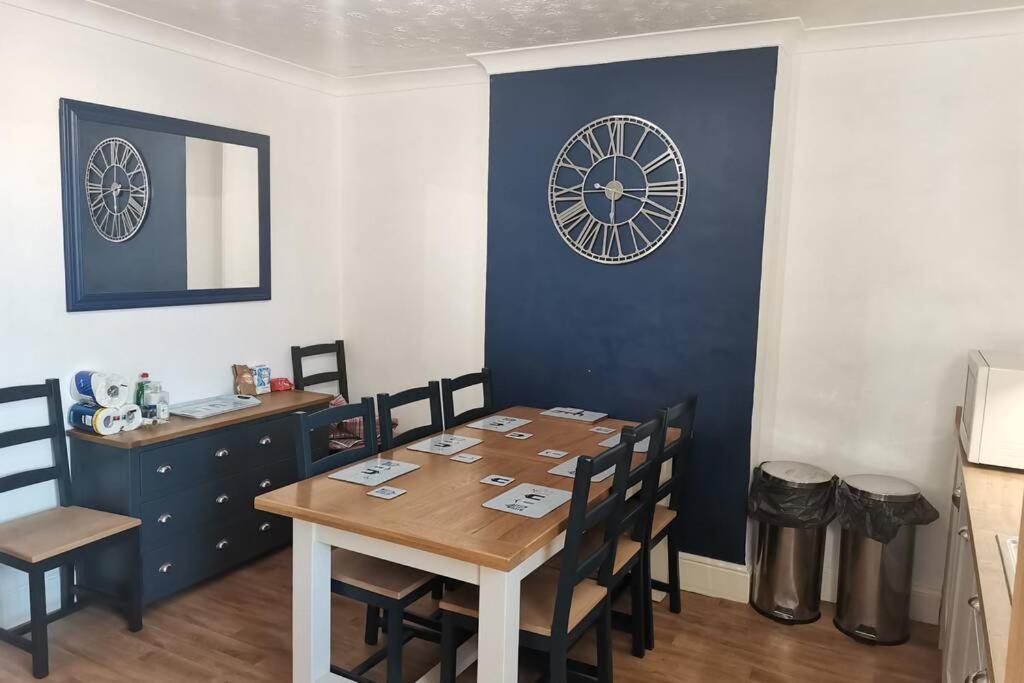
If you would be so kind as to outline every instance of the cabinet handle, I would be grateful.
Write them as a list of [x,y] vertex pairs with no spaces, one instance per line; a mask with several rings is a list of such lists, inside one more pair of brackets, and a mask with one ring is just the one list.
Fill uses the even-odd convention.
[[218,542],[217,541],[216,546],[215,546],[217,550],[222,550],[226,548],[229,544],[229,543],[228,539],[223,539]]
[[271,524],[267,522],[263,522],[259,527],[259,531],[262,532],[266,532],[270,530],[271,528]]
[[988,683],[988,676],[987,669],[983,669],[970,674],[964,679],[964,683]]
[[963,526],[958,530],[958,534],[962,539],[966,541],[970,539],[970,537],[967,526]]
[[162,464],[156,468],[156,472],[161,475],[169,473],[172,471],[172,466],[169,464]]
[[223,458],[229,455],[229,450],[226,448],[220,448],[214,452],[214,457],[219,458]]
[[173,567],[173,563],[167,562],[159,566],[158,571],[159,573],[166,574],[170,572]]
[[952,503],[955,508],[959,509],[961,504],[962,494],[962,487],[959,486],[953,489],[952,496]]
[[229,502],[230,498],[227,494],[221,494],[215,498],[215,502],[218,504],[223,504]]
[[169,513],[164,513],[159,516],[157,520],[159,523],[164,524],[168,523],[172,519],[172,515]]
[[267,446],[271,445],[272,441],[271,437],[268,435],[261,437],[258,442],[260,446]]
[[272,484],[271,480],[267,479],[263,479],[259,484],[259,488],[261,489],[265,489],[269,488]]
[[970,608],[976,611],[980,611],[980,600],[978,596],[974,596],[969,598],[967,602]]

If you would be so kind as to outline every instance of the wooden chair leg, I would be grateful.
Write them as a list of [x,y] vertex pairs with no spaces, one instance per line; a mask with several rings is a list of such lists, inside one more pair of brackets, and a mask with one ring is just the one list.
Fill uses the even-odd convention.
[[386,609],[388,632],[387,655],[387,683],[402,683],[402,651],[404,642],[403,631],[403,610],[399,608]]
[[130,551],[133,566],[130,571],[128,591],[126,597],[126,607],[125,614],[130,632],[139,632],[143,627],[143,576],[141,552],[141,535],[137,527],[130,536]]
[[450,614],[442,612],[441,620],[442,624],[441,645],[440,683],[455,683],[456,677],[458,637],[458,630]]
[[[597,626],[597,683],[613,683],[613,664],[611,622],[611,600],[606,598]],[[642,616],[634,614],[634,621]]]
[[632,634],[632,656],[639,658],[643,658],[646,652],[645,625],[647,612],[645,584],[642,563],[638,563],[631,572],[630,578],[631,584],[631,610]]
[[45,678],[48,674],[48,649],[47,616],[45,588],[45,573],[41,570],[30,570],[29,575],[30,605],[30,620],[32,667],[34,677],[38,679]]
[[668,574],[670,589],[669,599],[671,612],[677,614],[681,613],[681,593],[679,569],[679,550],[678,535],[674,528],[667,533],[668,567]]
[[652,581],[652,570],[650,552],[650,548],[644,548],[642,560],[645,598],[644,602],[645,636],[645,644],[647,650],[654,650],[654,617],[653,615],[654,607]]
[[369,645],[377,645],[381,618],[380,609],[371,605],[367,605],[366,614],[366,620],[364,632],[364,642]]

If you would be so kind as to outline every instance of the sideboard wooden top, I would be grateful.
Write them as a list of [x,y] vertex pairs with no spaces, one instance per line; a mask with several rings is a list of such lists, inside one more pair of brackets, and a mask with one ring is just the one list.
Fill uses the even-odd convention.
[[270,416],[311,408],[325,404],[332,399],[332,395],[316,392],[292,390],[259,395],[260,405],[230,412],[204,419],[197,419],[173,416],[165,424],[141,427],[135,430],[108,436],[103,436],[76,429],[66,430],[69,437],[93,442],[104,445],[126,449],[144,447],[171,440]]

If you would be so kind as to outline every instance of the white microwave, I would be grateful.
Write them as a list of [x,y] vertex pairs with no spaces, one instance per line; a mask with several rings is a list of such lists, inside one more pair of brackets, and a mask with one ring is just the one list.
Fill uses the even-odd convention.
[[1024,353],[970,351],[962,417],[959,432],[960,441],[969,462],[1024,470]]

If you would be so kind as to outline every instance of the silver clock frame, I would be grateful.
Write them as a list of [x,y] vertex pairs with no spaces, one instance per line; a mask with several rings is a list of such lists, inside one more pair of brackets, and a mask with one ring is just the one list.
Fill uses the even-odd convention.
[[[95,145],[86,163],[84,171],[85,198],[91,223],[101,237],[111,242],[118,243],[131,239],[143,225],[148,211],[150,192],[148,173],[142,156],[131,142],[122,137],[107,137]],[[128,180],[127,189],[115,181],[108,186],[103,185],[106,172],[112,167],[120,168]],[[117,210],[117,198],[126,190],[129,196],[122,209]],[[112,211],[104,196],[112,193],[114,200]],[[141,174],[141,184],[136,184],[133,178]],[[103,165],[102,169],[97,163],[97,154]],[[109,160],[104,150],[111,152]],[[134,161],[134,166],[129,170],[128,166]]]
[[[556,230],[565,243],[577,253],[595,262],[612,265],[634,262],[648,255],[664,244],[678,223],[685,205],[688,185],[685,164],[679,148],[662,128],[650,121],[637,116],[619,114],[601,117],[586,124],[569,137],[555,158],[549,179],[548,192],[549,211]],[[651,134],[662,141],[666,149],[648,164],[669,157],[656,165],[652,172],[671,159],[676,168],[676,181],[662,181],[658,183],[657,194],[651,195],[651,184],[647,179],[649,173],[644,172],[646,185],[639,210],[626,220],[611,222],[612,216],[602,217],[595,215],[586,204],[583,193],[603,192],[612,204],[624,195],[636,199],[637,195],[629,195],[613,175],[613,182],[599,188],[586,188],[586,182],[592,169],[603,161],[614,156],[630,159],[643,171],[645,166],[634,158]],[[558,203],[567,204],[573,196],[566,196],[566,189],[555,183],[562,168],[569,168],[580,174],[582,183],[581,198],[577,203],[568,205],[570,209],[577,208],[578,217],[570,217],[571,222],[567,230],[559,219],[566,209],[558,210]],[[632,219],[644,212],[648,203],[667,214],[668,218],[658,215],[666,223],[663,228],[647,216],[659,233],[648,241],[645,232],[639,232],[648,243],[642,247],[636,242],[636,227],[631,225]],[[628,124],[645,129],[631,154],[610,154],[616,142],[613,126],[621,126],[622,132]],[[587,168],[567,161],[570,150],[581,142],[591,155],[591,163]],[[581,240],[570,239],[570,234],[578,227],[584,216],[589,218],[580,237],[594,224],[590,248],[585,248]],[[619,229],[628,225],[636,251],[623,255]],[[610,140],[608,149],[603,148],[592,134],[598,128],[607,128]],[[676,198],[676,204],[671,210],[651,198],[653,196],[670,196]],[[598,229],[602,231],[602,253],[594,253]],[[613,240],[618,246],[619,255],[609,254]],[[619,145],[624,137],[624,132],[620,134]]]

